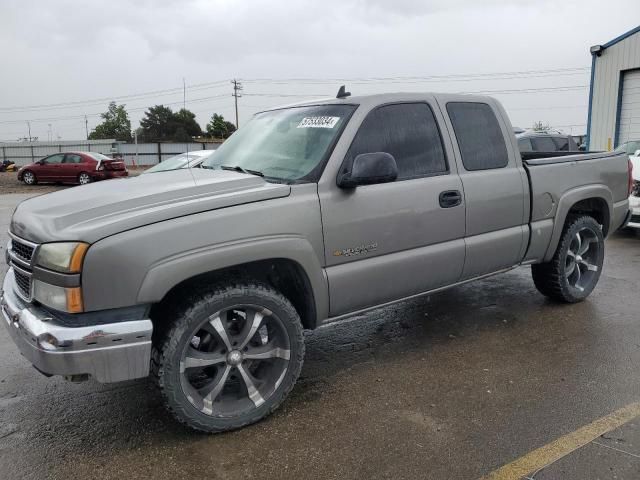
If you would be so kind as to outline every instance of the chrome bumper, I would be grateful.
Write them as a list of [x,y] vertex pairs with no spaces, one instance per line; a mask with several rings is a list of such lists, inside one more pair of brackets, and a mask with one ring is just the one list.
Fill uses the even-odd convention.
[[0,310],[9,333],[23,355],[41,372],[50,375],[90,375],[103,384],[144,377],[149,374],[151,347],[152,322],[148,319],[74,328],[58,325],[48,312],[24,301],[16,295],[13,267],[5,276],[0,296]]

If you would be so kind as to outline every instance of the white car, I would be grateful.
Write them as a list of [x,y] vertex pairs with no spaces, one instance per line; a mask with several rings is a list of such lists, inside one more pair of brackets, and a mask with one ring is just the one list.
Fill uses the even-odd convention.
[[193,168],[198,167],[216,151],[214,150],[196,150],[194,151],[186,152],[169,158],[146,170],[142,173],[153,173],[165,171],[174,170],[185,168]]
[[629,202],[632,213],[631,219],[627,226],[631,228],[640,229],[640,150],[636,150],[634,155],[630,155],[630,159],[633,165],[633,188],[631,196],[629,198]]

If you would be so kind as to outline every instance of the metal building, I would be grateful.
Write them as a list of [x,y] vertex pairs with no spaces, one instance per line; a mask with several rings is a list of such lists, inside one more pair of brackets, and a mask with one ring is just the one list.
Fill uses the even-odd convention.
[[587,127],[587,146],[589,150],[610,150],[629,140],[640,140],[640,26],[639,26],[604,44],[591,47],[592,62]]

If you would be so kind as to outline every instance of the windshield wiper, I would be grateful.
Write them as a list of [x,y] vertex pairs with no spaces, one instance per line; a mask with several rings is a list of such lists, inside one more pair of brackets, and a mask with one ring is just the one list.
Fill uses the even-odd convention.
[[242,168],[244,167],[236,166],[231,166],[221,165],[220,168],[224,170],[229,170],[257,176],[264,177],[264,174],[261,172],[256,170],[246,169]]

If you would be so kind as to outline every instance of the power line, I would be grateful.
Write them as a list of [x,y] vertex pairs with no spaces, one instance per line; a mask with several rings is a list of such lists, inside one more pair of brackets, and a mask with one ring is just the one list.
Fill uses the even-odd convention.
[[[416,76],[374,77],[328,78],[321,79],[317,78],[250,78],[241,80],[248,83],[270,83],[274,84],[285,83],[325,84],[338,82],[367,83],[385,82],[398,83],[418,83],[443,80],[452,81],[468,81],[484,79],[498,79],[503,76],[507,79],[534,78],[545,76],[574,75],[589,71],[589,67],[574,67],[570,68],[505,72]],[[172,88],[122,95],[46,104],[4,107],[0,107],[0,112],[11,113],[34,110],[39,111],[54,109],[80,107],[110,101],[121,102],[127,100],[138,100],[150,97],[179,94],[183,87],[176,87]],[[217,80],[188,86],[189,91],[223,87],[229,80]]]
[[[73,119],[83,119],[86,117],[99,117],[104,112],[98,112],[96,113],[92,113],[80,115],[76,115],[42,118],[34,119],[30,119],[31,123]],[[193,99],[189,101],[189,104],[225,97],[228,98],[230,94],[219,94],[211,96]],[[27,121],[23,119],[21,120],[12,120],[0,121],[0,124],[5,124],[22,123]],[[150,107],[146,106],[144,107],[140,107],[129,109],[127,109],[127,112],[133,112],[146,110]],[[182,101],[163,103],[164,106],[170,106],[179,105],[183,103]]]
[[[523,93],[530,93],[577,90],[588,88],[590,85],[568,85],[570,86],[550,87],[537,87],[516,89],[494,90],[463,91],[449,92],[447,93],[474,94],[500,94]],[[331,97],[331,94],[289,94],[267,93],[244,93],[245,96],[271,97],[278,98],[296,97],[300,98],[321,97]]]
[[[39,111],[64,108],[73,108],[102,103],[106,101],[114,101],[119,102],[124,100],[143,99],[150,97],[181,94],[183,87],[176,88],[119,96],[97,98],[85,100],[38,105],[5,107],[0,107],[0,112],[7,113],[16,113],[22,111],[28,111],[32,110]],[[204,90],[212,88],[221,88],[226,81],[212,82],[187,86],[187,88],[192,91]]]
[[589,71],[591,67],[576,67],[572,68],[522,71],[485,73],[461,74],[434,75],[424,76],[405,76],[383,77],[358,77],[326,78],[322,79],[314,78],[252,78],[243,79],[245,83],[266,82],[296,82],[301,83],[352,82],[378,82],[382,81],[443,80],[449,80],[458,78],[473,79],[488,78],[492,79],[503,76],[522,78],[530,76],[549,76],[581,74]]

